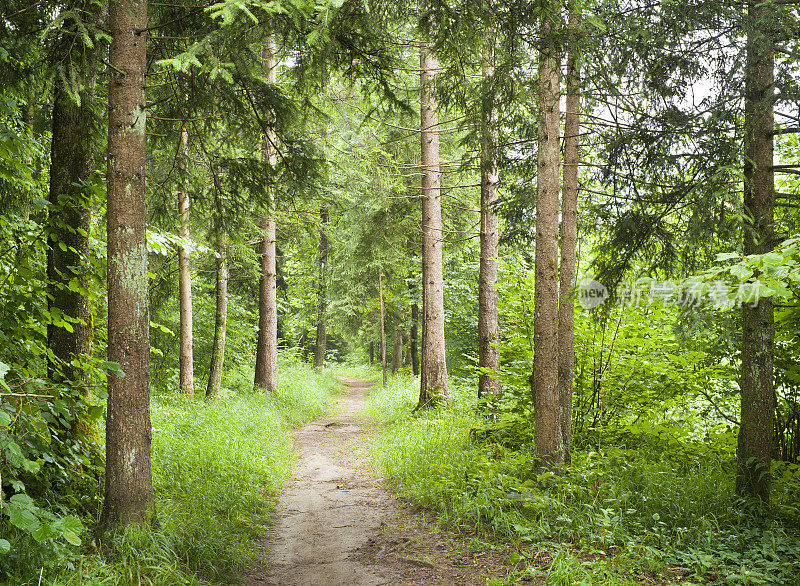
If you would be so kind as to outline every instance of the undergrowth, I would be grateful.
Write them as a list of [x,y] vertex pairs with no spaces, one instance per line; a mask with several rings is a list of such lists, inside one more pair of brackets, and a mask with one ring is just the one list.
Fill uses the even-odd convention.
[[[257,549],[254,543],[264,534],[274,508],[270,496],[278,492],[290,471],[292,457],[288,428],[322,416],[339,385],[331,376],[319,374],[312,368],[287,358],[281,360],[278,393],[272,397],[251,391],[252,372],[242,369],[227,373],[225,388],[217,401],[190,400],[174,395],[154,396],[151,405],[153,431],[152,460],[157,526],[133,526],[117,533],[98,550],[81,557],[79,550],[60,557],[61,568],[44,567],[23,574],[23,565],[10,584],[38,584],[41,571],[42,583],[68,586],[213,584],[234,582],[248,565],[253,564]],[[92,541],[87,533],[83,541]]]
[[[452,526],[470,526],[534,547],[521,549],[530,564],[516,579],[528,573],[550,584],[632,584],[655,580],[662,583],[759,584],[797,585],[800,574],[800,529],[797,522],[798,475],[784,475],[776,483],[771,507],[756,507],[736,497],[733,482],[733,454],[710,456],[700,449],[669,450],[646,441],[611,444],[599,451],[574,451],[572,464],[560,475],[538,472],[532,449],[532,428],[518,430],[516,444],[479,434],[484,425],[457,387],[449,406],[411,416],[419,383],[412,379],[396,379],[384,389],[374,386],[366,413],[392,424],[379,436],[373,457],[398,492],[417,503],[436,509],[442,522]],[[545,567],[533,552],[543,549],[549,552]]]

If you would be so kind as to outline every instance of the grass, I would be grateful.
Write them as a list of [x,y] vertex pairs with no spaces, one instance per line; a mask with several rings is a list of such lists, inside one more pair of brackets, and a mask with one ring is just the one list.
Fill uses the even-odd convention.
[[[56,577],[54,570],[43,570],[43,583],[68,586],[119,585],[192,585],[229,583],[238,579],[242,571],[256,561],[257,541],[267,530],[274,507],[271,496],[278,492],[289,473],[293,457],[288,429],[323,415],[340,385],[328,374],[321,374],[287,356],[281,358],[279,388],[277,395],[268,397],[250,390],[252,373],[244,369],[228,373],[225,389],[217,401],[207,403],[199,398],[193,401],[176,395],[154,396],[151,406],[153,428],[152,463],[158,527],[132,526],[116,534],[104,547],[104,553],[95,552],[85,557],[74,555]],[[13,584],[38,584],[39,568],[34,575],[13,578]]]
[[455,526],[471,526],[527,546],[532,551],[547,550],[548,564],[531,562],[518,578],[527,573],[548,584],[635,584],[643,582],[717,584],[782,584],[796,586],[800,575],[800,530],[793,515],[782,503],[787,491],[797,496],[797,478],[793,487],[778,483],[775,488],[776,501],[771,508],[751,506],[735,497],[733,483],[732,454],[718,458],[680,455],[644,444],[633,447],[609,447],[602,452],[575,451],[572,465],[560,475],[537,472],[530,440],[513,445],[472,439],[471,430],[482,426],[463,390],[455,386],[450,406],[411,417],[417,391],[416,380],[397,378],[384,388],[374,386],[366,413],[390,424],[377,440],[373,457],[396,490],[416,503],[436,509],[442,522]]

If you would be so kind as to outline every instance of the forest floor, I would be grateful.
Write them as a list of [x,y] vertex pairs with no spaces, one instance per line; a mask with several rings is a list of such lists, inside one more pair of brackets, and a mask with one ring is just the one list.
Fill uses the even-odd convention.
[[437,528],[425,511],[401,502],[369,468],[369,447],[379,424],[359,415],[370,382],[344,377],[345,389],[337,398],[338,407],[333,414],[294,431],[294,444],[298,457],[292,475],[278,499],[276,515],[271,533],[263,543],[263,563],[244,578],[241,586],[288,585],[410,585],[414,584],[485,585],[492,576],[500,583],[516,568],[507,561],[515,549],[508,546],[487,543],[473,536]]

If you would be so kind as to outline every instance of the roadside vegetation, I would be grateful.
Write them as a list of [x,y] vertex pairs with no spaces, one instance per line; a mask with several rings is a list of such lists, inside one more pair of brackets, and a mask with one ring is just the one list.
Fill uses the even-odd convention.
[[643,422],[578,436],[571,463],[557,473],[540,469],[533,453],[532,426],[498,413],[510,405],[508,397],[500,401],[501,407],[478,414],[468,380],[454,384],[449,406],[412,414],[419,392],[417,379],[407,376],[392,379],[387,387],[373,386],[365,413],[388,423],[374,446],[374,461],[401,496],[435,511],[443,525],[477,529],[486,539],[501,538],[519,544],[519,558],[509,561],[525,563],[526,569],[509,576],[509,584],[524,578],[538,578],[548,584],[634,584],[643,582],[697,584],[796,584],[800,562],[800,509],[798,503],[800,479],[795,466],[777,465],[771,506],[757,507],[734,494],[735,452],[729,439],[718,434],[702,435],[702,429]]
[[130,525],[100,545],[88,530],[97,522],[97,507],[89,507],[90,514],[82,519],[81,546],[52,539],[41,542],[12,529],[14,549],[0,560],[9,585],[43,584],[74,585],[173,585],[234,583],[258,555],[257,541],[266,533],[274,507],[272,497],[279,491],[290,470],[293,457],[288,429],[324,414],[339,385],[328,373],[321,374],[287,354],[281,357],[282,374],[277,393],[270,396],[252,391],[252,371],[240,367],[228,373],[222,393],[216,401],[191,400],[174,393],[155,394],[151,407],[153,426],[153,475],[155,495],[156,526]]

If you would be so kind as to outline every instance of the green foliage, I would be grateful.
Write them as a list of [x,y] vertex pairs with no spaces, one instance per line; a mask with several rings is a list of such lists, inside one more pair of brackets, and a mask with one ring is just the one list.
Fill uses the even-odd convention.
[[[800,565],[800,532],[791,512],[781,506],[768,510],[753,509],[735,496],[733,483],[734,455],[728,437],[699,441],[687,434],[643,424],[628,436],[628,446],[574,452],[572,465],[558,475],[538,470],[531,442],[510,448],[475,429],[486,426],[457,399],[452,407],[410,419],[403,406],[412,404],[415,390],[409,383],[374,391],[369,412],[393,423],[379,438],[374,455],[394,487],[415,502],[436,508],[444,522],[488,528],[515,540],[536,544],[554,544],[556,555],[546,574],[548,583],[625,583],[644,570],[668,575],[668,569],[677,567],[694,580],[733,583],[789,583]],[[798,476],[795,470],[786,472],[787,485],[776,490],[797,491]],[[590,564],[577,554],[582,551],[592,553]]]
[[[0,544],[0,553],[8,546],[17,561],[11,566],[2,566],[4,557],[0,556],[0,577],[4,571],[14,584],[36,584],[41,566],[49,584],[79,585],[124,584],[208,584],[235,581],[243,568],[254,561],[257,554],[255,543],[266,531],[274,504],[264,496],[276,494],[289,474],[293,456],[288,429],[323,414],[339,385],[334,379],[298,362],[290,353],[280,359],[281,375],[277,394],[269,396],[252,392],[252,369],[245,373],[241,366],[228,373],[220,397],[215,402],[189,401],[178,395],[160,396],[150,405],[153,425],[152,462],[158,527],[129,526],[103,544],[103,552],[81,557],[80,540],[92,541],[76,517],[56,519],[46,510],[36,509],[31,501],[20,494],[5,503],[4,514],[11,510],[16,523],[30,528],[33,540],[5,539]],[[62,542],[50,559],[42,559],[36,540],[45,530],[61,532]],[[239,389],[231,389],[241,381],[249,381]]]

